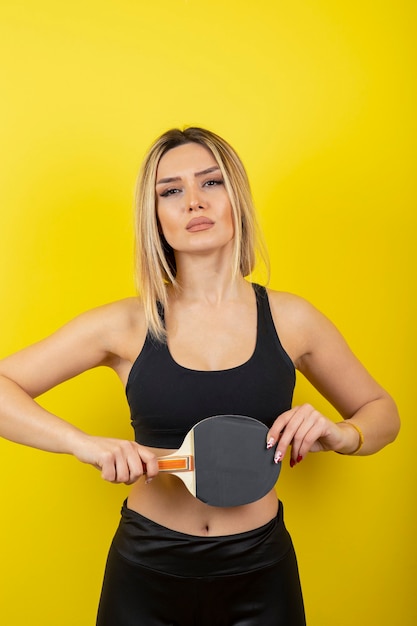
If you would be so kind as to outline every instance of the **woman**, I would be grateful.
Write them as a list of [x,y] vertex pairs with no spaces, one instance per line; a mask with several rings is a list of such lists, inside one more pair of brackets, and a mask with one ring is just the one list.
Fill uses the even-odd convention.
[[[257,228],[245,170],[235,152],[223,139],[204,129],[170,130],[155,142],[145,159],[139,179],[137,198],[137,254],[140,298],[129,298],[83,314],[47,339],[3,360],[0,365],[1,435],[16,442],[55,452],[67,453],[98,468],[106,481],[133,485],[109,554],[97,622],[98,626],[162,625],[303,626],[305,619],[295,555],[274,490],[252,504],[228,508],[211,507],[194,498],[177,477],[158,473],[157,458],[178,448],[187,431],[200,419],[220,413],[245,414],[263,421],[270,428],[264,445],[273,449],[276,464],[288,456],[293,466],[311,452],[332,450],[342,454],[372,454],[396,438],[399,427],[398,413],[391,397],[360,364],[331,322],[302,298],[253,285],[245,279],[254,268]],[[135,431],[135,442],[88,435],[40,407],[33,399],[50,388],[86,370],[101,365],[112,367],[125,385]],[[291,407],[296,368],[303,373],[340,413],[342,420],[336,424],[309,405]]]

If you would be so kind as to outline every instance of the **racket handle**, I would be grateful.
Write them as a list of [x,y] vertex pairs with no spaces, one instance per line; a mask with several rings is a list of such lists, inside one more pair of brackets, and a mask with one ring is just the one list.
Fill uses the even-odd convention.
[[[194,470],[194,457],[191,455],[186,455],[182,456],[171,456],[157,458],[159,471],[164,472],[190,472]],[[146,465],[142,463],[144,472],[146,473]]]
[[158,459],[158,463],[159,471],[165,472],[192,471],[194,470],[194,457],[191,455],[187,455],[183,456],[163,457]]

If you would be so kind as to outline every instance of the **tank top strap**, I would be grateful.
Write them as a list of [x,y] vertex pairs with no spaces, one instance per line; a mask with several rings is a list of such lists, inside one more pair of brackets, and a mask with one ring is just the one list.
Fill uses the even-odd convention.
[[163,324],[163,325],[165,329],[165,313],[164,308],[162,303],[159,300],[156,302],[158,314]]
[[275,346],[282,358],[293,374],[295,373],[294,364],[284,348],[282,344],[275,325],[270,306],[268,294],[266,288],[263,286],[253,283],[254,291],[255,289],[258,311],[258,322],[257,339],[259,351],[270,353],[271,346]]
[[276,332],[270,308],[268,295],[265,287],[254,282],[252,285],[256,295],[258,318],[258,322],[257,337],[258,341],[268,335],[269,335],[272,328],[274,335]]

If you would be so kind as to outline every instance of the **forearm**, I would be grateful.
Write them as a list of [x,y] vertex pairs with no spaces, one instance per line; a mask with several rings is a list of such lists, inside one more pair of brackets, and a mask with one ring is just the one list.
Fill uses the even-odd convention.
[[27,394],[18,384],[4,376],[0,376],[0,436],[17,443],[50,452],[71,454],[80,461],[91,465],[101,471],[102,478],[110,482],[132,484],[143,474],[145,465],[148,478],[156,476],[158,472],[158,464],[154,453],[133,441],[108,438],[89,435],[44,409]]
[[[363,406],[348,419],[337,424],[344,433],[343,445],[336,451],[342,454],[350,454],[354,453],[361,456],[369,455],[375,453],[394,440],[398,433],[400,425],[400,421],[397,408],[391,397],[387,395]],[[363,436],[363,444],[357,452],[355,452],[360,443],[360,436],[358,432],[348,424],[351,422],[359,428]]]
[[73,454],[77,444],[85,435],[82,431],[46,410],[28,395],[18,384],[4,376],[0,376],[0,436],[11,441],[50,452]]

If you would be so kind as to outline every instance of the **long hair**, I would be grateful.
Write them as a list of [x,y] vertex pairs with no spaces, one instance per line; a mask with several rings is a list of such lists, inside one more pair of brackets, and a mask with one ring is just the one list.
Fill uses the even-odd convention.
[[173,148],[190,143],[196,143],[208,149],[212,154],[222,173],[226,190],[230,200],[234,225],[232,276],[248,276],[253,271],[257,256],[261,258],[268,270],[268,258],[258,225],[247,175],[242,162],[232,147],[223,139],[211,131],[196,127],[188,127],[183,130],[177,129],[169,130],[159,137],[150,148],[144,159],[137,181],[135,214],[136,218],[136,230],[135,253],[137,287],[142,299],[149,332],[155,337],[161,340],[165,339],[165,330],[158,311],[158,302],[167,310],[167,288],[168,283],[177,289],[175,256],[174,252],[159,230],[156,209],[156,194],[155,190],[157,169],[162,156]]

